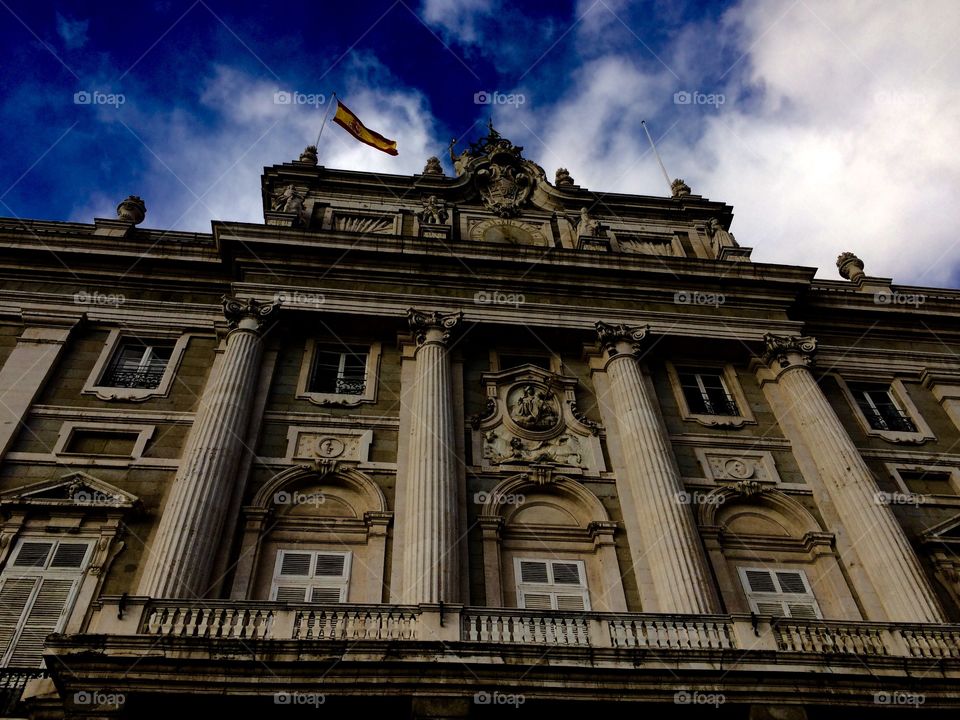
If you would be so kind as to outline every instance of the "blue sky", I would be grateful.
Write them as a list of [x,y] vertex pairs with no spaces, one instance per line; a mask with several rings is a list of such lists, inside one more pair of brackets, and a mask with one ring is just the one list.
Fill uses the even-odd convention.
[[[489,117],[549,173],[566,166],[578,183],[593,190],[663,195],[667,190],[639,123],[646,118],[671,175],[683,177],[697,193],[735,206],[734,233],[759,261],[817,265],[823,277],[837,277],[833,262],[840,251],[853,250],[865,260],[867,272],[907,284],[960,287],[957,208],[960,188],[960,99],[954,86],[960,65],[960,4],[777,0],[718,3],[597,0],[510,3],[463,0],[346,3],[323,2],[249,3],[212,0],[134,4],[102,2],[43,3],[0,0],[0,139],[0,215],[82,221],[113,216],[117,202],[130,193],[146,199],[147,226],[209,232],[211,219],[259,221],[259,176],[263,166],[291,160],[316,137],[331,90],[336,90],[368,126],[398,141],[400,156],[393,158],[356,143],[335,126],[327,126],[320,150],[323,165],[381,172],[418,173],[429,155],[444,157],[450,137],[476,138]],[[481,91],[505,102],[476,104]],[[276,101],[295,93],[303,104]]]

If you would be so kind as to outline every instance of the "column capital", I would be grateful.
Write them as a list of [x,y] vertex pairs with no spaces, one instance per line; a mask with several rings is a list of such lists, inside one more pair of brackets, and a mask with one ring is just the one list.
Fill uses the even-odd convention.
[[779,364],[780,370],[798,366],[808,366],[812,363],[817,344],[816,338],[809,336],[799,336],[777,335],[767,333],[764,337],[765,349],[762,360],[767,364],[772,366],[774,362]]
[[422,311],[410,308],[407,315],[410,328],[414,335],[418,347],[430,342],[447,345],[451,338],[452,332],[462,321],[464,312],[460,311],[450,313]]
[[650,336],[650,325],[632,326],[624,324],[610,324],[599,320],[595,325],[599,341],[611,356],[638,353]]
[[281,304],[281,299],[271,303],[264,303],[252,298],[242,299],[227,295],[222,296],[223,313],[231,330],[241,329],[259,331],[270,316],[275,313]]

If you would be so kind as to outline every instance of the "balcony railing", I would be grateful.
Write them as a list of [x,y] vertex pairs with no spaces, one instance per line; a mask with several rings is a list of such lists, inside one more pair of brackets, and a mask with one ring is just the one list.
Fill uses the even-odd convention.
[[389,605],[293,605],[275,602],[239,601],[205,601],[200,603],[128,597],[121,606],[119,598],[103,598],[86,632],[107,635],[135,635],[251,641],[275,640],[324,641],[440,641],[452,643],[519,645],[713,653],[736,649],[742,651],[761,650],[802,655],[960,659],[960,625],[887,624],[742,616],[693,616],[658,614],[589,612],[579,613],[434,605],[407,606]]

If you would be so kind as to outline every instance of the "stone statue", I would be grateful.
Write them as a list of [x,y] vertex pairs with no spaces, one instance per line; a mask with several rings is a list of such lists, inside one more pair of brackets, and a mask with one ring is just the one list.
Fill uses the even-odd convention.
[[587,207],[582,207],[580,213],[580,220],[577,229],[579,236],[597,236],[599,233],[599,222],[590,217]]
[[311,145],[306,147],[299,157],[299,162],[316,166],[318,163],[318,155],[316,146]]
[[273,210],[277,212],[290,213],[295,213],[300,219],[304,214],[303,196],[298,193],[292,184],[286,186],[282,192],[278,195],[273,204]]
[[555,179],[555,185],[558,187],[569,187],[575,185],[574,181],[569,172],[566,168],[560,168],[556,170]]
[[442,176],[444,173],[438,157],[432,155],[427,161],[422,173],[424,175],[438,175]]
[[118,218],[133,225],[137,225],[144,220],[146,212],[145,204],[140,197],[131,195],[121,202],[117,208],[117,214]]
[[434,195],[430,195],[422,198],[423,209],[417,214],[421,222],[427,224],[445,224],[448,217],[444,199],[439,199]]
[[740,247],[733,234],[724,229],[717,218],[711,218],[706,227],[707,234],[711,239],[713,246],[718,249],[725,247]]
[[684,180],[677,178],[671,184],[672,198],[678,198],[687,196],[691,194],[691,187],[685,183]]

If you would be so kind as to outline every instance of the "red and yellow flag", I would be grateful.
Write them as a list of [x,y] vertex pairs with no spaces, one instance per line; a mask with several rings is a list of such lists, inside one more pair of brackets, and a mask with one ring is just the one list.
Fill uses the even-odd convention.
[[356,115],[337,99],[337,107],[333,121],[342,127],[349,133],[358,140],[377,149],[394,156],[398,155],[396,141],[388,139],[364,126]]

